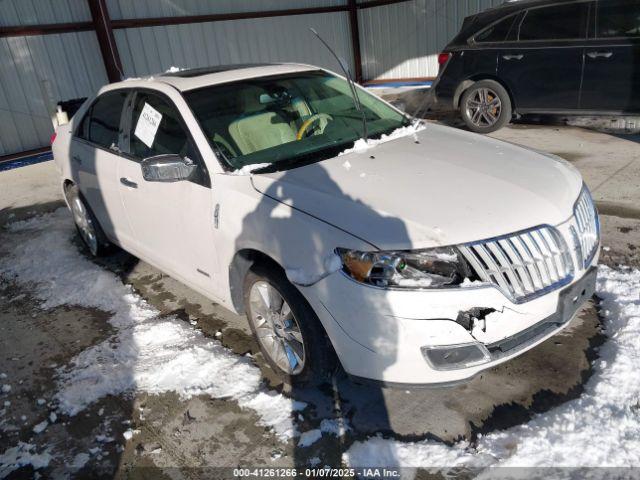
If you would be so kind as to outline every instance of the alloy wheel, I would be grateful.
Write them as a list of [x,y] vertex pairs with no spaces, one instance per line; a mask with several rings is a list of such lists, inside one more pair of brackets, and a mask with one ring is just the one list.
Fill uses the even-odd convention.
[[71,204],[74,220],[83,239],[83,240],[93,255],[96,255],[98,250],[98,242],[96,232],[88,212],[81,199],[76,196],[73,200]]
[[265,281],[258,281],[252,285],[249,296],[251,319],[255,328],[256,335],[264,351],[275,365],[289,375],[299,374],[305,367],[305,351],[302,333],[299,325],[289,305],[275,287]]
[[479,88],[467,99],[465,107],[467,116],[475,126],[483,128],[491,127],[497,123],[500,117],[502,110],[502,103],[498,95],[491,88]]

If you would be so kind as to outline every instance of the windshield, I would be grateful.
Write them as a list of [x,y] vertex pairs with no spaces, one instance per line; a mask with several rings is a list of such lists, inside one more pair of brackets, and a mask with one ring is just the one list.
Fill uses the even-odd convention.
[[[321,70],[252,79],[203,88],[185,93],[185,97],[213,148],[234,169],[239,169],[247,165],[294,161],[322,151],[332,151],[340,147],[346,148],[362,136],[362,114],[356,109],[350,93],[349,84],[342,79]],[[359,97],[366,117],[369,137],[376,137],[409,124],[409,119],[372,95],[359,89]]]

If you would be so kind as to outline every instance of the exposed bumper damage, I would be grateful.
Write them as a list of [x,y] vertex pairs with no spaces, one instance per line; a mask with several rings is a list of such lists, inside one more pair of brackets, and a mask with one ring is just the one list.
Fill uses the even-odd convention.
[[[402,291],[363,287],[339,271],[311,286],[300,288],[322,321],[347,372],[355,377],[373,380],[391,385],[414,386],[445,385],[468,380],[479,373],[535,346],[564,328],[594,292],[595,278],[595,266],[567,286],[521,304],[514,304],[497,288],[485,284],[466,288],[436,291]],[[436,364],[451,361],[454,365]],[[438,352],[429,356],[428,351]]]

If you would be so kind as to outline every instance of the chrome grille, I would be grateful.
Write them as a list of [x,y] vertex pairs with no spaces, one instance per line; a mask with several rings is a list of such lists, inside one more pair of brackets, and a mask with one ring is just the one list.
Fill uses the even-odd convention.
[[572,226],[572,233],[576,244],[577,256],[582,263],[581,267],[586,268],[591,262],[597,250],[599,243],[599,221],[597,212],[589,190],[584,186],[574,208],[575,223],[577,231]]
[[542,226],[534,229],[484,241],[463,245],[460,250],[482,281],[491,283],[502,289],[515,303],[521,303],[570,282],[573,276],[573,264],[567,245],[557,230],[548,226]]

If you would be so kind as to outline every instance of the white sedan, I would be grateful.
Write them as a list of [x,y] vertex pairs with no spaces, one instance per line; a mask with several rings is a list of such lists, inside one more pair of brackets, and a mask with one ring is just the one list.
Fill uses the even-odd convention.
[[241,65],[190,70],[110,84],[86,102],[69,123],[59,127],[52,147],[61,175],[61,185],[82,238],[93,255],[102,255],[116,244],[234,312],[245,313],[266,360],[286,381],[300,383],[330,375],[339,363],[350,376],[395,385],[445,385],[467,380],[481,371],[519,355],[563,329],[593,292],[599,243],[598,212],[578,172],[561,159],[474,134],[415,120],[357,86],[326,70],[305,65]]

